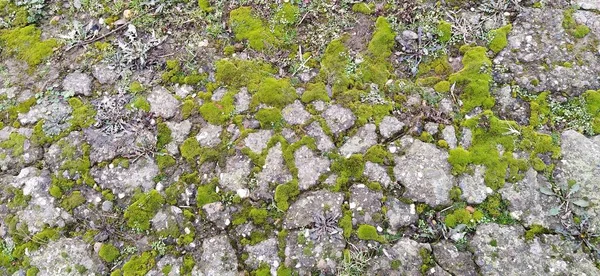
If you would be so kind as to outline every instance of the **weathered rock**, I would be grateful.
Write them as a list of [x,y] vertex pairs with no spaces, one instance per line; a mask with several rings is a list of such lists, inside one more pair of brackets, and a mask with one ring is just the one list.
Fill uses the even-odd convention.
[[486,186],[484,176],[485,171],[485,167],[481,166],[475,166],[474,170],[472,175],[468,174],[464,174],[458,177],[458,184],[462,191],[461,199],[462,198],[470,204],[480,204],[486,199],[489,194],[493,193],[492,189]]
[[275,273],[281,262],[281,261],[278,255],[278,239],[272,238],[261,242],[255,245],[249,245],[245,247],[245,251],[248,255],[248,259],[246,259],[245,264],[252,269],[257,269],[261,263],[267,263],[271,268],[272,274]]
[[166,149],[171,155],[175,155],[179,153],[179,145],[183,143],[189,134],[191,130],[192,125],[189,120],[185,120],[180,122],[166,122],[167,127],[171,130],[171,139],[172,139],[170,143],[166,145]]
[[92,94],[92,89],[91,85],[92,83],[92,79],[89,75],[79,72],[74,72],[67,75],[63,81],[62,84],[63,89],[72,92],[76,95],[91,96]]
[[389,116],[385,116],[382,120],[379,125],[379,131],[381,135],[385,138],[389,138],[393,135],[399,132],[404,127],[404,123],[400,122],[397,118]]
[[272,184],[284,184],[292,180],[292,176],[287,168],[287,167],[283,158],[281,143],[277,143],[276,145],[270,148],[265,160],[265,164],[261,172],[256,175],[258,188],[252,192],[256,197],[264,199],[269,199],[273,198],[273,190],[270,188]]
[[355,184],[350,189],[350,196],[349,207],[353,214],[352,219],[354,225],[366,224],[378,226],[382,224],[383,220],[383,215],[381,212],[383,193],[380,191],[372,191],[363,184]]
[[246,188],[246,180],[250,173],[252,168],[252,162],[247,156],[240,154],[234,156],[228,157],[226,163],[224,171],[219,173],[219,183],[222,188],[226,190],[236,192],[237,190]]
[[[61,238],[55,241],[51,241],[39,250],[33,253],[30,257],[30,264],[40,270],[37,275],[45,276],[56,275],[76,276],[77,275],[95,275],[108,273],[105,266],[96,254],[89,254],[92,252],[91,245],[78,238]],[[80,273],[78,267],[84,267],[86,272]]]
[[[57,172],[66,165],[66,161],[67,162],[83,158],[84,154],[82,147],[84,140],[83,134],[80,132],[72,132],[66,137],[61,139],[55,143],[51,145],[45,153],[44,158],[47,165],[51,172]],[[74,174],[70,176],[75,177]]]
[[511,87],[510,85],[506,85],[496,90],[495,89],[496,107],[497,113],[501,119],[508,120],[513,120],[517,122],[522,125],[529,125],[529,111],[527,106],[524,102],[517,99],[513,97]]
[[[175,276],[180,275],[180,270],[182,266],[183,262],[181,257],[178,258],[174,256],[170,255],[166,255],[161,258],[156,262],[156,266],[144,276]],[[164,272],[167,267],[170,267],[168,274]]]
[[148,102],[149,102],[151,107],[150,111],[155,114],[165,119],[168,119],[176,115],[179,109],[180,102],[165,88],[159,86],[154,88],[147,98]]
[[237,257],[235,251],[231,245],[229,239],[226,235],[217,236],[205,239],[202,244],[202,254],[200,258],[196,260],[196,265],[192,271],[192,275],[213,275],[234,276],[238,276],[237,267]]
[[394,168],[394,174],[397,180],[406,187],[405,196],[419,202],[424,202],[432,206],[445,205],[450,204],[449,192],[454,184],[454,178],[452,174],[450,165],[447,161],[448,153],[439,149],[432,144],[424,143],[419,140],[415,140],[410,147],[409,147],[404,156],[396,158],[396,165]]
[[108,135],[97,129],[88,128],[83,130],[86,141],[90,146],[90,161],[94,164],[112,160],[118,156],[134,156],[136,149],[139,149],[143,145],[152,144],[156,144],[156,135],[152,132],[146,129],[141,129],[136,132],[124,132],[113,135]]
[[296,100],[294,103],[287,106],[282,110],[282,114],[284,119],[288,124],[293,125],[302,125],[306,123],[310,118],[311,114],[304,109],[304,107],[300,101]]
[[33,134],[33,130],[28,128],[20,128],[16,129],[11,127],[5,127],[0,130],[0,143],[5,144],[0,147],[0,171],[15,174],[25,167],[33,164],[42,157],[43,151],[40,147],[35,145],[29,140]]
[[339,267],[339,263],[343,261],[343,250],[347,243],[342,239],[327,239],[321,242],[315,242],[310,239],[308,230],[303,231],[290,231],[286,240],[285,257],[285,265],[300,273],[300,275],[310,275],[315,267],[320,270],[334,272]]
[[316,122],[311,123],[307,128],[307,134],[312,137],[315,138],[316,142],[317,148],[318,149],[323,152],[326,152],[330,151],[335,148],[335,146],[332,141],[330,137],[326,134],[318,122],[314,121]]
[[250,105],[251,99],[251,95],[248,93],[247,88],[244,87],[240,89],[240,90],[235,96],[235,108],[237,112],[244,112],[248,110]]
[[588,10],[600,10],[600,2],[593,0],[578,0],[576,2],[575,0],[577,7],[578,5],[581,9]]
[[561,237],[557,235],[543,235],[543,238],[535,238],[528,243],[523,238],[525,231],[520,225],[506,226],[491,223],[478,226],[475,236],[469,242],[469,246],[475,257],[475,262],[483,275],[572,275],[596,275],[600,273],[587,254],[583,252],[581,246],[569,241],[561,241]]
[[383,187],[387,188],[388,186],[392,184],[392,181],[390,177],[387,172],[387,170],[384,166],[368,161],[365,164],[364,172],[363,173],[369,180],[380,183]]
[[234,210],[227,206],[226,206],[221,202],[215,202],[213,203],[205,204],[202,209],[206,215],[207,219],[215,224],[218,228],[225,229],[231,222],[231,214]]
[[199,132],[196,136],[196,138],[200,145],[204,147],[214,147],[218,145],[221,141],[220,136],[222,131],[222,127],[217,125],[217,126],[209,124],[207,124],[207,125],[201,128]]
[[165,233],[162,235],[166,236],[170,234],[175,236],[181,232],[179,226],[183,219],[182,214],[182,210],[175,206],[171,206],[167,205],[157,212],[151,220],[152,224],[152,229],[158,233]]
[[255,153],[260,154],[267,146],[267,144],[271,138],[273,134],[274,133],[270,130],[259,130],[256,132],[251,133],[244,139],[244,143],[246,147],[247,147]]
[[292,229],[304,227],[314,223],[314,217],[319,214],[321,214],[326,210],[333,216],[341,217],[341,205],[344,199],[343,193],[336,193],[320,190],[318,191],[308,192],[303,194],[292,204],[287,212],[284,222],[284,228],[288,229]]
[[445,270],[449,272],[453,275],[475,276],[478,275],[476,266],[472,258],[472,254],[468,251],[459,251],[454,244],[446,240],[444,240],[432,245],[433,253],[435,257],[436,262]]
[[364,153],[369,148],[377,143],[376,125],[372,124],[367,124],[359,129],[355,135],[349,139],[344,144],[340,149],[340,155],[348,157],[351,155],[357,153]]
[[455,128],[451,125],[447,125],[442,131],[442,138],[448,143],[448,147],[451,149],[452,149],[456,148],[458,142],[456,136]]
[[[397,243],[392,246],[386,245],[383,249],[386,254],[373,258],[369,263],[370,265],[367,271],[366,275],[421,275],[421,267],[423,264],[423,259],[420,252],[424,250],[430,254],[431,250],[431,246],[429,244],[419,243],[408,238],[401,238]],[[424,272],[427,275],[450,275],[437,265]],[[400,266],[396,269],[392,268],[392,261],[399,261]]]
[[143,191],[148,191],[154,188],[155,183],[152,179],[160,173],[158,167],[152,159],[141,158],[134,162],[131,163],[127,169],[120,166],[115,167],[109,166],[103,168],[93,167],[90,172],[96,182],[101,188],[112,190],[113,194],[117,195],[121,194],[126,195],[132,195],[136,189],[140,189]]
[[306,190],[315,185],[316,185],[320,175],[329,171],[330,161],[326,158],[318,156],[314,153],[306,146],[302,146],[294,152],[295,164],[298,169],[298,184],[300,190]]
[[101,64],[94,65],[92,68],[92,74],[100,84],[111,84],[115,83],[119,76],[116,71],[115,69],[108,65],[103,63],[99,63]]
[[416,223],[418,219],[418,215],[414,204],[408,204],[404,203],[393,197],[389,197],[385,203],[386,209],[387,207],[386,217],[389,223],[389,225],[392,231],[397,231],[400,227],[407,226],[411,224]]
[[322,115],[325,119],[327,123],[328,127],[329,127],[333,134],[337,135],[353,126],[356,119],[356,117],[351,110],[343,107],[339,105],[331,105]]

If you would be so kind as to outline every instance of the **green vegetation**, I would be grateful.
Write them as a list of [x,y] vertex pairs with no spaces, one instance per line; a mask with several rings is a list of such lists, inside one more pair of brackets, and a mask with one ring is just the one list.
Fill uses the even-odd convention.
[[155,262],[154,257],[150,252],[143,252],[142,254],[131,257],[131,259],[123,265],[123,276],[143,276],[155,266]]
[[368,15],[372,14],[375,10],[375,4],[373,3],[355,3],[352,7],[352,11]]
[[580,39],[585,37],[590,31],[589,27],[586,26],[582,24],[578,24],[575,20],[573,16],[576,10],[573,8],[572,8],[565,10],[563,13],[563,18],[562,25],[566,32],[575,37]]
[[16,132],[11,132],[8,139],[1,142],[0,143],[0,148],[6,149],[10,149],[12,153],[12,156],[15,157],[21,156],[24,152],[24,146],[25,142],[27,139],[25,136],[20,134]]
[[231,11],[229,17],[229,23],[235,35],[235,39],[239,41],[247,40],[250,48],[260,51],[270,48],[278,48],[286,45],[291,37],[296,35],[289,27],[293,26],[298,21],[299,13],[298,7],[289,3],[285,3],[280,10],[276,12],[273,19],[274,23],[272,26],[268,26],[262,19],[254,15],[251,7],[240,7]]
[[156,213],[166,201],[164,199],[157,190],[151,190],[150,192],[141,195],[137,200],[127,207],[124,213],[124,218],[127,219],[127,225],[131,228],[136,228],[142,230],[148,230],[150,227],[150,221]]
[[525,234],[525,240],[527,241],[531,241],[537,236],[543,234],[550,234],[551,232],[547,229],[542,226],[537,224],[533,224],[530,229],[527,230]]
[[438,27],[439,32],[440,32],[439,36],[439,40],[443,43],[449,42],[452,36],[452,24],[448,22],[444,21],[440,21]]
[[136,96],[138,97],[135,97],[132,103],[132,105],[133,107],[144,111],[149,112],[151,108],[150,104],[145,98],[141,96]]
[[106,262],[110,263],[117,259],[120,255],[120,251],[114,245],[107,243],[103,243],[98,253],[100,258]]
[[258,90],[254,95],[252,99],[253,105],[258,105],[258,103],[263,103],[267,105],[275,107],[282,108],[291,103],[297,98],[297,94],[295,90],[290,83],[289,79],[277,79],[270,77],[261,81],[259,85]]
[[376,241],[382,243],[386,241],[384,236],[378,235],[377,230],[374,226],[365,224],[362,224],[358,226],[357,233],[358,238],[362,240],[369,240]]
[[299,189],[297,180],[294,180],[285,184],[281,184],[276,187],[275,192],[274,199],[276,203],[277,207],[283,211],[286,211],[289,207],[289,201],[295,198],[299,193]]
[[82,196],[80,191],[73,191],[73,192],[62,200],[61,205],[65,210],[70,211],[77,207],[86,202],[86,200],[84,196],[83,195]]
[[512,24],[507,25],[493,31],[492,32],[493,39],[489,42],[488,47],[491,50],[495,53],[498,53],[505,48],[508,44],[507,38],[508,34],[512,29]]
[[95,123],[95,118],[96,112],[94,108],[91,104],[86,104],[82,102],[79,98],[71,98],[67,101],[73,110],[72,117],[70,122],[71,124],[71,128],[74,129],[81,128],[81,129],[89,127]]
[[466,225],[473,226],[480,220],[484,217],[483,213],[477,210],[472,213],[468,210],[464,208],[460,208],[455,210],[451,213],[446,216],[444,222],[447,227],[453,228],[460,224],[464,224]]
[[0,46],[5,49],[4,55],[11,55],[28,63],[29,67],[35,67],[51,56],[55,48],[59,45],[56,39],[41,40],[41,31],[32,25],[31,25],[19,28],[15,28],[11,30],[0,31]]
[[166,123],[157,123],[157,142],[156,146],[159,150],[163,148],[172,141],[171,132],[170,128],[168,127]]
[[330,100],[324,83],[318,82],[320,83],[312,83],[308,84],[306,89],[303,93],[301,99],[302,103],[309,103],[313,101],[320,100],[325,102],[329,102]]
[[203,205],[210,203],[215,202],[220,200],[220,196],[216,193],[216,183],[212,183],[204,185],[199,185],[197,190],[196,199],[197,205],[200,209]]
[[259,110],[255,114],[255,118],[260,122],[261,128],[274,129],[280,129],[283,125],[283,116],[280,109],[276,108],[264,108]]
[[486,54],[486,49],[483,47],[468,47],[460,50],[466,50],[462,60],[464,67],[461,71],[451,74],[448,81],[463,87],[463,91],[460,96],[463,103],[462,111],[466,113],[479,106],[483,107],[485,109],[489,109],[493,107],[495,103],[495,99],[490,94],[490,83],[492,82],[491,71],[491,67],[492,63]]

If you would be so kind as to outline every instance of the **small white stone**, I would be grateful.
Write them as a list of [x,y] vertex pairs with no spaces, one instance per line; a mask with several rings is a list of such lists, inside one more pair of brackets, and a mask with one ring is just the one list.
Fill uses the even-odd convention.
[[225,220],[225,224],[227,227],[230,223],[230,220],[228,219]]
[[377,230],[378,232],[382,232],[383,230],[383,228],[379,226],[377,226]]
[[99,197],[95,197],[94,200],[95,203],[98,203],[102,201],[103,200]]
[[412,215],[416,214],[416,209],[415,204],[410,204],[410,214]]
[[113,169],[114,167],[115,166],[111,163],[110,165],[109,163],[109,169]]
[[349,208],[352,209],[354,209],[356,207],[356,203],[352,202],[349,204]]
[[216,186],[216,193],[219,193],[220,190],[218,186]]
[[125,197],[125,194],[123,193],[119,193],[118,196],[119,199],[121,199]]
[[193,242],[188,245],[193,248],[196,247],[196,244]]
[[356,187],[359,188],[363,188],[366,186],[363,184],[357,184]]
[[186,235],[191,233],[191,230],[187,227],[183,229],[185,230],[184,231]]
[[389,148],[388,148],[391,154],[392,153],[396,153],[397,149],[395,146],[389,146]]
[[160,182],[158,182],[155,189],[158,191],[161,191],[163,188],[163,184]]
[[239,197],[243,199],[244,198],[248,197],[249,195],[249,190],[247,189],[238,189],[236,192]]
[[358,207],[357,210],[358,211],[362,211],[362,207]]
[[491,194],[494,192],[490,187],[486,187],[486,193]]
[[301,263],[296,263],[298,264],[294,267],[296,268],[300,268],[301,267]]

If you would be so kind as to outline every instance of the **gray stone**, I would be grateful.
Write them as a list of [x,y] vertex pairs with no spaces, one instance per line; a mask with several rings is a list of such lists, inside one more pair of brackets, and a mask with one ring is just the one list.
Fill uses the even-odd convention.
[[114,204],[110,201],[104,201],[101,206],[102,211],[107,212],[108,212],[112,211],[113,205]]
[[306,190],[317,184],[320,175],[329,171],[330,161],[326,158],[317,156],[306,146],[302,146],[294,152],[295,164],[298,169],[298,184],[300,190]]
[[[421,249],[431,252],[431,245],[424,243],[420,243],[405,237],[399,240],[392,246],[386,245],[383,249],[385,254],[375,257],[369,262],[370,266],[365,275],[422,275],[421,271],[421,267],[423,263],[423,259],[420,254]],[[442,269],[437,264],[434,267],[425,272],[425,275],[450,275]],[[399,261],[401,265],[395,271],[391,266],[392,261]]]
[[119,76],[115,69],[108,65],[103,63],[99,63],[101,64],[94,65],[92,68],[92,74],[100,84],[114,84],[118,78]]
[[397,199],[392,197],[388,197],[387,201],[384,203],[387,208],[386,216],[388,220],[390,229],[394,232],[400,229],[400,227],[407,226],[411,224],[416,223],[418,219],[418,214],[416,213],[416,209],[415,204],[407,204],[402,202]]
[[231,224],[231,220],[230,222],[231,214],[234,210],[227,206],[226,206],[221,202],[215,202],[213,203],[209,203],[202,206],[202,209],[206,215],[207,219],[215,224],[218,228],[224,229]]
[[245,247],[245,251],[248,255],[248,259],[246,259],[245,263],[249,268],[253,269],[257,269],[261,264],[261,263],[265,263],[271,267],[272,274],[276,274],[276,271],[279,266],[281,261],[278,255],[278,239],[272,238],[263,241],[255,245],[249,245]]
[[[13,137],[18,137],[17,141],[24,137],[22,148],[22,152],[18,152],[21,150],[21,145],[18,144],[14,147],[8,147],[4,148],[0,147],[0,171],[9,173],[16,174],[23,168],[31,165],[43,157],[43,149],[34,144],[29,140],[32,136],[33,130],[28,128],[24,128],[24,127],[16,129],[12,127],[5,127],[0,130],[0,143],[10,139],[10,135],[14,133]],[[16,152],[12,149],[19,149]]]
[[151,112],[165,119],[168,119],[176,115],[179,109],[180,102],[165,88],[160,86],[156,86],[148,96],[147,99],[150,104],[151,108]]
[[[42,276],[59,275],[71,276],[82,275],[92,275],[105,274],[109,272],[100,259],[97,254],[89,254],[93,252],[91,245],[78,238],[61,238],[54,241],[50,240],[44,247],[31,254],[30,259],[30,265],[39,269],[38,275]],[[87,270],[82,274],[76,267],[79,265]]]
[[74,72],[67,75],[63,81],[62,84],[64,90],[73,92],[75,95],[92,96],[92,79],[89,75],[79,72]]
[[235,96],[235,109],[236,111],[241,113],[247,111],[249,108],[251,100],[251,95],[248,93],[247,88],[244,87],[240,89],[240,90]]
[[450,204],[449,192],[454,184],[454,178],[451,172],[451,166],[447,161],[448,153],[439,149],[432,144],[424,143],[419,140],[415,140],[403,156],[396,159],[396,165],[394,168],[394,174],[397,180],[407,188],[404,196],[419,202],[424,202],[432,206],[445,205]]
[[124,132],[113,135],[107,135],[98,129],[88,128],[83,130],[85,139],[90,146],[90,160],[93,164],[112,160],[118,156],[127,156],[133,153],[140,145],[156,143],[156,134],[146,129],[141,129],[136,132]]
[[128,168],[107,166],[102,168],[94,167],[90,170],[91,175],[99,186],[104,189],[110,189],[116,195],[122,194],[127,195],[131,195],[138,189],[147,192],[155,187],[155,183],[152,179],[160,173],[158,167],[152,159],[141,158],[134,162],[131,163]]
[[335,146],[332,141],[330,137],[326,134],[318,122],[314,121],[316,122],[311,123],[306,129],[307,130],[307,134],[312,137],[315,138],[316,142],[317,148],[318,149],[323,152],[327,152],[330,151],[335,148]]
[[352,127],[355,123],[356,117],[350,109],[343,107],[339,105],[331,105],[322,115],[333,134],[338,135],[344,131]]
[[442,131],[442,138],[448,143],[448,147],[451,149],[453,149],[457,147],[458,140],[457,142],[457,140],[454,126],[450,125],[446,125]]
[[570,241],[564,240],[558,235],[545,235],[541,238],[535,237],[530,243],[524,240],[525,229],[518,225],[506,226],[491,223],[478,225],[476,233],[469,242],[469,246],[475,257],[475,261],[482,275],[599,275],[600,271],[595,267],[588,254],[583,252],[581,246]]
[[600,10],[600,2],[599,2],[596,0],[577,0],[576,3],[576,5],[585,10]]
[[175,95],[176,95],[181,98],[186,98],[188,95],[194,91],[194,88],[191,86],[186,84],[182,85],[178,85],[178,83],[175,87]]
[[[82,147],[84,140],[82,133],[77,131],[78,132],[71,132],[68,136],[61,139],[57,142],[51,145],[46,151],[44,157],[45,162],[48,169],[52,172],[58,172],[67,162],[83,158],[84,154]],[[73,151],[67,155],[64,152],[66,148]],[[76,175],[69,175],[75,179]]]
[[466,127],[462,129],[462,135],[460,141],[460,146],[464,148],[464,149],[468,149],[471,145],[472,141],[472,132],[468,127],[467,129]]
[[358,153],[365,153],[367,149],[376,144],[377,144],[377,140],[376,127],[374,124],[367,124],[359,129],[357,133],[352,137],[346,141],[340,149],[340,154],[343,156],[348,157],[353,154]]
[[439,124],[431,122],[427,122],[424,127],[424,130],[430,134],[432,135],[436,135],[439,131]]
[[215,126],[216,125],[207,124],[207,125],[201,128],[199,132],[196,136],[197,141],[199,142],[200,146],[207,147],[214,147],[218,145],[221,141],[220,136],[222,131],[222,127],[217,125]]
[[562,159],[557,167],[558,174],[556,176],[557,183],[564,185],[570,180],[574,180],[581,188],[577,195],[581,196],[585,196],[590,203],[590,207],[586,208],[586,212],[591,216],[591,229],[594,231],[600,230],[600,194],[596,191],[600,190],[600,182],[597,180],[600,179],[600,145],[587,138],[583,135],[573,130],[569,130],[562,133],[561,138],[561,147]]
[[393,135],[401,131],[404,126],[404,123],[400,122],[397,118],[391,116],[387,116],[382,119],[382,120],[379,125],[379,131],[381,135],[385,138],[389,138]]
[[251,171],[252,167],[252,162],[247,156],[240,154],[228,157],[225,166],[225,170],[219,173],[219,183],[222,188],[226,190],[236,192],[240,189],[246,188],[246,181]]
[[268,153],[265,159],[265,164],[262,169],[261,172],[256,175],[258,188],[252,192],[257,198],[268,199],[273,198],[273,192],[270,185],[285,184],[293,179],[284,161],[281,143],[277,143],[276,145],[269,149]]
[[271,138],[273,134],[273,131],[269,130],[258,130],[257,132],[253,132],[249,134],[248,135],[244,140],[244,142],[245,146],[255,153],[260,154],[267,146],[267,144]]
[[476,266],[472,258],[472,254],[468,251],[459,251],[454,244],[446,240],[441,241],[432,245],[432,247],[436,262],[445,270],[453,275],[474,276],[478,275]]
[[221,101],[225,95],[227,91],[228,90],[224,87],[220,87],[213,91],[211,98],[211,101],[216,102]]
[[559,224],[558,217],[549,215],[549,210],[560,205],[559,199],[555,197],[545,195],[540,192],[541,187],[551,188],[550,184],[543,176],[538,174],[535,170],[529,169],[522,180],[515,183],[506,183],[504,187],[499,190],[503,199],[508,200],[509,204],[508,208],[512,217],[523,222],[523,225],[528,226],[535,224],[541,225],[547,228],[555,229]]
[[529,110],[524,102],[513,97],[512,90],[510,85],[507,85],[495,90],[493,94],[495,94],[496,102],[495,108],[500,118],[507,120],[513,120],[517,122],[522,125],[526,125],[529,124]]
[[311,114],[304,109],[304,107],[300,101],[296,100],[294,103],[289,105],[282,109],[282,114],[284,119],[288,124],[293,125],[302,125],[306,123],[310,118]]
[[[175,276],[180,275],[180,270],[183,264],[183,261],[181,257],[178,258],[171,255],[167,255],[162,257],[156,262],[156,266],[144,276]],[[165,274],[163,271],[167,266],[171,267],[169,273]]]
[[191,130],[192,125],[189,120],[185,120],[180,122],[171,122],[167,121],[166,123],[167,127],[171,130],[171,142],[165,146],[170,155],[175,155],[179,153],[179,147],[185,140],[189,134]]
[[[380,226],[382,223],[383,214],[381,214],[381,210],[383,194],[381,191],[372,191],[363,184],[354,184],[350,189],[350,196],[349,205],[353,215],[352,217],[353,225],[367,224],[376,226]],[[375,217],[377,213],[378,218]]]
[[462,191],[461,198],[471,204],[480,204],[486,199],[489,194],[493,193],[492,189],[486,186],[484,176],[485,171],[485,167],[478,165],[474,167],[473,174],[464,174],[458,177],[458,184]]
[[211,237],[204,240],[202,244],[202,253],[200,258],[196,260],[196,265],[192,271],[192,275],[211,275],[234,276],[238,276],[237,266],[238,266],[236,253],[234,249],[231,245],[228,236],[224,235]]
[[387,172],[387,170],[384,166],[368,161],[365,164],[364,171],[363,173],[369,180],[380,183],[383,187],[387,188],[388,186],[392,184],[392,181],[390,177]]
[[344,199],[344,195],[341,193],[337,193],[320,190],[319,191],[315,191],[303,193],[290,207],[285,218],[283,227],[286,229],[293,229],[305,227],[314,223],[314,217],[323,213],[325,209],[333,216],[341,217],[342,212],[341,209],[341,205]]
[[346,242],[342,239],[326,239],[320,242],[315,242],[309,238],[309,230],[290,231],[286,239],[285,258],[285,265],[301,275],[311,275],[315,268],[321,271],[335,271],[339,268],[340,264],[343,260],[343,251],[346,246]]

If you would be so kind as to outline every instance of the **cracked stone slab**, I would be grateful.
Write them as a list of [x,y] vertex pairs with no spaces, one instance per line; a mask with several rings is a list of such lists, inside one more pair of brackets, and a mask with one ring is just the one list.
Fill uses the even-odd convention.
[[[387,253],[372,259],[369,264],[366,275],[422,275],[421,271],[421,267],[423,263],[423,259],[420,254],[420,250],[426,250],[430,253],[432,249],[430,245],[426,243],[420,243],[405,237],[403,237],[393,245],[384,245],[383,251]],[[425,275],[437,275],[450,276],[450,274],[446,272],[436,264],[436,265],[425,272]],[[400,266],[396,269],[392,268],[392,261],[400,261]]]
[[252,163],[250,159],[246,156],[242,154],[238,154],[233,156],[228,157],[225,166],[225,170],[219,173],[219,183],[222,188],[226,190],[235,192],[246,187],[246,180],[250,173],[252,168]]
[[311,115],[310,113],[306,111],[304,107],[300,101],[296,100],[295,102],[289,105],[282,109],[282,114],[284,119],[288,124],[293,125],[302,125],[306,123],[310,119]]
[[107,64],[99,63],[101,64],[94,65],[92,68],[92,74],[97,81],[101,84],[114,84],[118,78],[119,76],[115,69],[110,66]]
[[165,146],[170,155],[175,155],[179,153],[179,147],[185,140],[189,134],[191,130],[192,125],[189,120],[185,120],[180,122],[166,122],[167,127],[171,130],[171,142]]
[[178,100],[164,87],[159,86],[154,88],[150,94],[148,95],[147,99],[151,107],[150,111],[155,114],[165,119],[169,119],[177,114],[180,104]]
[[485,171],[485,167],[479,165],[474,167],[473,174],[464,174],[458,177],[458,184],[462,192],[461,198],[466,201],[470,204],[480,204],[486,199],[488,195],[493,193],[492,189],[486,186],[484,176]]
[[441,241],[432,245],[433,253],[435,257],[436,262],[445,270],[449,272],[453,275],[472,276],[478,276],[477,267],[472,258],[473,258],[472,254],[468,250],[459,251],[454,244],[446,240]]
[[236,253],[233,247],[231,246],[229,238],[227,235],[221,235],[219,236],[211,237],[204,240],[202,244],[202,253],[199,259],[196,260],[196,265],[192,271],[192,275],[211,275],[234,276],[238,276],[237,266],[238,266]]
[[401,122],[395,117],[389,116],[385,116],[379,124],[379,133],[385,138],[389,138],[403,129],[404,125],[405,124]]
[[350,109],[343,107],[339,105],[331,105],[322,115],[326,121],[328,126],[331,130],[333,134],[337,135],[346,130],[352,127],[355,123],[356,117]]
[[[93,252],[91,245],[78,238],[61,238],[55,241],[51,241],[42,248],[30,255],[31,265],[39,269],[38,275],[63,275],[67,276],[103,274],[108,273],[107,269],[96,254],[89,254]],[[86,271],[82,275],[77,268],[79,266],[84,267]]]
[[316,142],[317,148],[318,149],[323,152],[327,152],[332,150],[336,147],[335,146],[331,139],[324,131],[319,123],[315,121],[315,122],[311,123],[306,129],[307,129],[307,134],[312,137],[315,138]]
[[321,190],[318,191],[315,191],[303,193],[290,207],[285,218],[283,227],[286,229],[293,229],[305,227],[314,223],[314,217],[319,214],[322,214],[326,209],[334,216],[341,217],[342,212],[341,209],[341,205],[344,199],[344,195],[341,193],[337,193]]
[[223,129],[222,126],[207,124],[207,125],[201,128],[199,132],[196,136],[196,138],[200,145],[204,147],[214,147],[218,145],[221,141],[220,136]]
[[97,184],[104,189],[111,189],[115,195],[123,194],[124,195],[132,195],[136,189],[140,189],[146,192],[154,188],[155,184],[153,178],[159,174],[159,168],[152,159],[141,158],[134,162],[131,163],[127,169],[120,166],[114,167],[111,165],[101,168],[97,167],[93,167],[90,172]]
[[79,72],[74,72],[67,75],[62,82],[62,86],[64,90],[71,91],[76,95],[91,96],[92,94],[92,78],[87,74]]
[[387,210],[385,214],[388,221],[390,227],[392,231],[397,231],[401,227],[407,226],[411,224],[416,223],[418,219],[418,213],[417,215],[415,204],[406,204],[395,198],[389,197],[385,203]]
[[253,191],[253,195],[259,198],[265,199],[269,199],[273,198],[273,192],[270,187],[274,184],[284,184],[292,180],[292,176],[287,167],[283,158],[283,155],[281,143],[278,143],[269,150],[265,160],[265,164],[263,167],[261,172],[256,175],[258,188]]
[[363,184],[354,184],[350,189],[350,196],[349,207],[353,214],[352,219],[353,225],[367,224],[376,226],[380,226],[383,221],[381,212],[383,193],[380,191],[373,191],[371,190]]
[[244,251],[248,254],[248,259],[245,260],[245,264],[252,269],[257,269],[261,263],[265,263],[269,265],[271,269],[272,273],[276,274],[276,271],[281,261],[278,255],[278,239],[272,238],[263,241],[255,245],[250,245],[246,246]]
[[335,271],[343,260],[343,251],[346,246],[346,242],[342,239],[327,239],[321,242],[315,242],[309,238],[309,229],[304,230],[296,230],[290,231],[286,239],[285,258],[285,265],[296,271],[301,275],[311,275],[315,268],[324,271]]
[[298,169],[298,184],[300,190],[306,190],[317,184],[319,177],[324,173],[329,172],[330,162],[328,158],[318,156],[306,146],[302,146],[294,152],[295,164]]
[[255,153],[260,154],[267,146],[267,145],[273,134],[273,130],[259,130],[256,132],[251,133],[244,139],[244,143],[246,147],[247,147]]
[[363,174],[364,175],[371,181],[377,182],[381,184],[382,186],[386,188],[393,183],[390,177],[387,172],[387,169],[383,166],[379,164],[368,161],[366,163],[365,161],[365,166]]
[[366,153],[367,149],[376,144],[377,144],[377,140],[376,127],[374,124],[366,124],[358,130],[358,131],[354,136],[347,140],[344,144],[340,149],[340,155],[348,157],[351,155],[357,153]]

